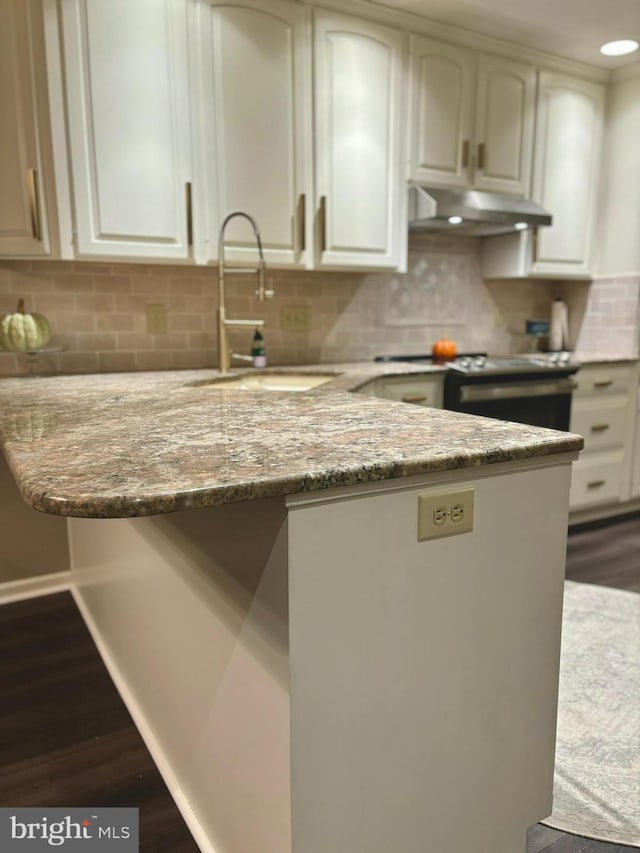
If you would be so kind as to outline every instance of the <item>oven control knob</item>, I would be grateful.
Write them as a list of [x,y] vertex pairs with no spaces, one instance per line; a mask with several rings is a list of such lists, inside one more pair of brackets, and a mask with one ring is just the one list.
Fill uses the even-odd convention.
[[462,368],[468,368],[471,366],[471,362],[470,358],[466,356],[462,356],[456,360],[456,363]]
[[553,365],[558,363],[559,361],[559,354],[555,352],[550,354],[549,359],[549,363]]
[[477,368],[482,368],[485,366],[486,360],[486,356],[480,355],[481,356],[476,356],[473,360],[473,366]]
[[557,357],[558,364],[566,364],[569,362],[570,358],[570,354],[569,352],[563,351],[558,354],[558,359]]

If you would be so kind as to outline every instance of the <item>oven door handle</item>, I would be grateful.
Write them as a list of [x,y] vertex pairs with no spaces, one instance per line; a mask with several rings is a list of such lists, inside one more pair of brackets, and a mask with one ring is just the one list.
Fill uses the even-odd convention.
[[459,396],[460,402],[486,401],[496,400],[547,396],[571,394],[576,386],[574,381],[570,379],[560,379],[551,381],[536,381],[512,383],[499,383],[488,385],[462,385],[459,390]]

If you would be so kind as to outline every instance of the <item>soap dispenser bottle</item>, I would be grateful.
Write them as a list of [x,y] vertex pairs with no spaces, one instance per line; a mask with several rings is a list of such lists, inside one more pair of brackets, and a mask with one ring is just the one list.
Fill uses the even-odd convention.
[[256,368],[263,368],[267,366],[267,359],[265,346],[263,336],[259,329],[256,329],[254,334],[251,351],[251,355],[253,360],[253,366]]

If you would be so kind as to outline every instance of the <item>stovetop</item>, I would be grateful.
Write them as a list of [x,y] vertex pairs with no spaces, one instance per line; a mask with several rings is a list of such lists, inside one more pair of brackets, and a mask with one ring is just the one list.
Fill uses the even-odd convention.
[[459,354],[454,360],[439,362],[429,354],[409,355],[377,356],[375,361],[391,362],[396,361],[406,361],[429,364],[439,363],[453,371],[464,374],[502,375],[509,374],[564,372],[574,372],[578,369],[579,365],[571,359],[571,353],[566,352],[540,353],[518,356],[491,356],[483,352],[465,353]]

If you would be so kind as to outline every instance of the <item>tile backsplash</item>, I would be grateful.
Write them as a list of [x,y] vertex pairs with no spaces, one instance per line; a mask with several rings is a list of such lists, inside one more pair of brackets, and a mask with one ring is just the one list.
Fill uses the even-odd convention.
[[[379,353],[429,353],[433,342],[444,334],[456,341],[460,350],[487,350],[494,353],[525,352],[531,345],[524,332],[526,318],[549,318],[551,302],[558,294],[578,304],[590,288],[580,283],[575,292],[566,284],[526,281],[484,282],[480,270],[479,243],[476,239],[419,234],[410,238],[408,273],[345,273],[267,270],[267,280],[276,297],[262,304],[253,297],[253,280],[247,277],[227,278],[228,316],[239,318],[257,317],[266,319],[265,338],[270,365],[369,360]],[[215,313],[217,305],[217,276],[215,267],[98,262],[13,261],[0,263],[0,313],[14,311],[19,297],[25,298],[26,310],[44,313],[50,320],[53,333],[51,345],[62,347],[60,352],[37,356],[37,372],[85,372],[207,367],[216,365]],[[283,328],[282,307],[307,305],[311,319],[309,331],[290,331]],[[167,331],[159,335],[146,332],[146,305],[165,305],[167,312]],[[0,351],[0,375],[20,375],[28,371],[27,356]],[[249,350],[252,333],[249,329],[231,331],[232,346],[241,353]]]

